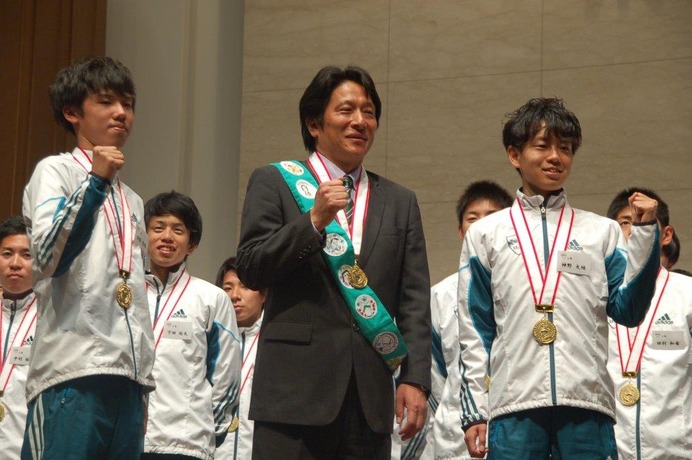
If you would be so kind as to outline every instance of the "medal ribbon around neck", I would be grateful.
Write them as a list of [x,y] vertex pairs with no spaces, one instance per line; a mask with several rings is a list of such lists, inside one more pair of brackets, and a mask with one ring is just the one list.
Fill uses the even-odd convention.
[[[361,333],[377,352],[392,372],[396,370],[408,353],[407,347],[396,325],[375,292],[366,284],[356,287],[347,280],[346,271],[353,268],[355,261],[355,251],[347,230],[333,219],[325,228],[326,244],[322,252],[323,257],[334,277],[336,284],[350,311],[352,317],[359,327]],[[319,185],[316,180],[299,161],[283,161],[273,164],[279,171],[290,190],[301,212],[308,213],[314,205],[315,195]],[[358,196],[357,210],[354,214],[354,238],[360,238],[365,217],[367,204],[363,205],[369,195],[365,195],[367,183],[363,184],[363,176],[368,177],[364,170],[361,174]],[[341,222],[346,222],[344,213]],[[328,173],[325,178],[329,178]]]
[[[260,333],[258,332],[255,336],[248,350],[243,359],[241,366],[241,384],[239,394],[242,395],[247,382],[252,374],[254,369],[254,362],[249,363],[249,366],[245,366],[249,357],[259,337]],[[233,411],[233,418],[228,432],[233,432],[237,430],[240,422],[239,415],[240,405],[237,405]]]
[[[18,338],[20,338],[19,345],[23,344],[35,322],[37,315],[37,310],[32,308],[36,301],[36,295],[32,293],[33,298],[29,302],[26,308],[10,345],[0,356],[0,389],[4,393],[9,382],[12,372],[16,366],[15,364],[9,365],[7,361],[13,348],[14,348]],[[2,314],[0,311],[0,332],[2,329]]]
[[[562,206],[555,235],[551,247],[546,268],[544,274],[539,258],[520,200],[516,199],[510,211],[511,220],[515,231],[534,300],[535,305],[541,305],[545,296],[550,296],[553,306],[557,294],[562,272],[557,271],[556,247],[567,250],[575,216],[574,210],[566,204]],[[534,258],[527,256],[524,248],[530,245],[533,251]],[[551,271],[558,272],[552,285],[548,282]],[[524,225],[517,225],[520,216]],[[542,283],[538,286],[538,280],[534,286],[534,279],[539,280]],[[570,213],[569,217],[565,213],[566,208]],[[569,218],[569,227],[565,224]],[[536,288],[540,287],[540,292]]]
[[[658,309],[669,279],[669,272],[661,268],[659,271],[656,284],[657,289],[654,298],[657,298],[654,308],[650,308],[643,324],[635,328],[628,328],[617,323],[615,325],[621,370],[624,377],[628,377],[628,374],[634,376],[638,373],[646,344],[648,338]],[[648,321],[648,324],[644,327],[642,325]]]
[[[113,193],[109,193],[104,207],[104,211],[113,240],[117,265],[122,277],[125,278],[122,272],[126,272],[128,277],[132,270],[133,254],[134,226],[131,215],[131,209],[119,178],[117,178],[117,187],[120,204],[120,215],[113,197]],[[84,169],[87,174],[91,171],[91,167],[93,162],[85,150],[80,147],[82,158],[78,158],[74,153],[72,155],[76,162]]]
[[249,363],[251,365],[247,366],[248,362],[248,359],[257,342],[261,332],[258,331],[250,345],[243,359],[241,366],[241,377],[242,381],[240,389],[240,394],[242,394],[244,388],[246,383],[254,368],[254,362]]
[[[366,219],[370,193],[368,175],[363,173],[362,165],[359,169],[359,175],[354,182],[353,215],[350,225],[344,210],[338,211],[336,218],[343,229],[349,236],[354,249],[355,254],[359,256],[362,242],[364,225]],[[308,164],[317,177],[320,183],[328,181],[333,179],[320,154],[316,152],[309,157]]]
[[[154,336],[156,339],[155,346],[157,348],[162,337],[166,323],[176,308],[187,288],[191,280],[191,277],[185,268],[183,273],[178,278],[167,296],[163,307],[156,318],[155,317],[153,327]],[[176,293],[177,295],[175,302],[170,302]],[[163,321],[160,319],[165,318]],[[147,289],[149,287],[147,283]]]

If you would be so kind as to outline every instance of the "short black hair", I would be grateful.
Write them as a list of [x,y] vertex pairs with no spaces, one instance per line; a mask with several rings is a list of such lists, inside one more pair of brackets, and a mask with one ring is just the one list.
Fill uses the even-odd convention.
[[555,98],[534,98],[515,111],[506,115],[502,135],[504,146],[506,150],[511,146],[521,152],[526,145],[545,126],[547,137],[570,143],[574,155],[581,145],[582,136],[580,123],[576,115],[565,108],[563,99]]
[[116,59],[109,57],[88,57],[77,61],[71,65],[59,71],[49,90],[55,120],[68,131],[75,134],[74,127],[63,115],[63,108],[73,108],[81,114],[84,100],[90,95],[105,90],[110,90],[121,96],[131,96],[134,108],[136,93],[133,79],[129,69]]
[[673,235],[670,243],[666,244],[661,247],[661,253],[665,256],[669,263],[671,267],[676,264],[679,259],[681,249],[680,244],[680,240],[675,231],[673,231]]
[[691,272],[688,270],[680,268],[676,268],[670,271],[687,276],[692,277],[692,272]]
[[227,272],[232,271],[237,271],[237,265],[236,258],[237,257],[233,256],[226,259],[221,265],[219,269],[217,274],[215,283],[217,287],[223,288],[223,281],[225,276]]
[[630,187],[619,192],[613,199],[610,204],[606,214],[608,218],[615,220],[618,213],[624,208],[629,206],[629,198],[633,193],[638,192],[643,194],[653,199],[657,200],[658,204],[656,212],[656,220],[664,227],[668,226],[670,221],[669,209],[667,204],[657,193],[650,189],[642,187]]
[[479,200],[486,199],[495,203],[502,208],[511,207],[513,199],[510,194],[502,187],[493,181],[485,180],[481,180],[472,183],[467,187],[458,200],[456,207],[456,211],[458,222],[461,226],[463,215],[467,207],[472,203]]
[[9,236],[18,235],[27,235],[27,227],[25,223],[24,218],[20,215],[15,215],[10,217],[9,217],[0,223],[0,242]]
[[376,118],[378,125],[381,113],[381,101],[372,78],[367,71],[357,66],[350,65],[346,67],[328,66],[324,67],[318,72],[304,92],[299,102],[299,112],[303,142],[308,153],[314,151],[316,147],[316,141],[309,131],[308,122],[314,120],[322,127],[324,113],[334,90],[345,81],[352,81],[362,86],[374,105]]
[[147,229],[152,218],[158,216],[172,215],[182,220],[186,227],[190,232],[190,246],[197,247],[201,241],[202,231],[202,218],[200,213],[193,200],[189,197],[173,190],[174,191],[161,193],[150,199],[145,205],[145,221]]

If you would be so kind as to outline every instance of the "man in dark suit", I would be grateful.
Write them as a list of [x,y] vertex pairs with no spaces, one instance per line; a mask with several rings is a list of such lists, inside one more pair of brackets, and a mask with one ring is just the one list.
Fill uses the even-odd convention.
[[[422,428],[426,419],[426,395],[430,386],[430,347],[429,276],[421,217],[414,193],[361,167],[375,137],[382,105],[370,75],[364,70],[354,67],[325,67],[318,72],[299,102],[303,141],[310,155],[308,162],[286,162],[257,169],[250,178],[243,211],[237,273],[244,284],[252,289],[269,289],[259,343],[249,418],[255,420],[253,459],[283,459],[390,458],[392,421],[395,414],[405,440]],[[369,336],[362,319],[386,312],[392,319],[389,331]],[[340,255],[347,247],[356,257],[350,265],[330,262],[331,256]],[[408,350],[406,357],[387,355],[403,339]],[[393,399],[392,371],[401,361],[399,383]],[[289,184],[290,175],[301,173],[308,179]],[[344,185],[353,181],[352,192]],[[309,203],[301,208],[300,200]]]

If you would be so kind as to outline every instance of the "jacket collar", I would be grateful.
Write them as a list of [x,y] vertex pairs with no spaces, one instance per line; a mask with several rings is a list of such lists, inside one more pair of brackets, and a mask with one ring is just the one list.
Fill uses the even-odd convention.
[[2,298],[2,310],[7,312],[11,312],[13,304],[15,305],[15,313],[20,312],[27,308],[35,298],[36,296],[34,292],[30,290],[25,296],[19,299],[12,299]]
[[244,333],[248,336],[253,336],[259,332],[263,319],[264,313],[263,309],[257,321],[250,326],[246,327],[239,327],[238,329],[240,334]]
[[151,272],[147,271],[145,277],[147,284],[152,288],[156,290],[156,292],[160,294],[169,290],[175,285],[177,281],[182,275],[186,269],[186,262],[183,262],[176,271],[170,272],[167,281],[164,286],[164,284],[156,275]]
[[[544,198],[540,195],[528,196],[524,194],[521,188],[517,190],[517,198],[522,205],[524,209],[537,209],[544,204]],[[548,202],[544,205],[548,209],[553,209],[560,208],[566,201],[566,194],[564,189],[560,189],[559,193],[548,196]]]

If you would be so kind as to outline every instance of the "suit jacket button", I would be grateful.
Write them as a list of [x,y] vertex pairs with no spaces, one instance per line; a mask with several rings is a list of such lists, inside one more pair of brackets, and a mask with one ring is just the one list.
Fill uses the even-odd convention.
[[361,331],[360,330],[360,328],[358,324],[354,322],[352,322],[352,328],[357,332]]

